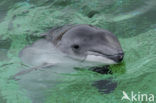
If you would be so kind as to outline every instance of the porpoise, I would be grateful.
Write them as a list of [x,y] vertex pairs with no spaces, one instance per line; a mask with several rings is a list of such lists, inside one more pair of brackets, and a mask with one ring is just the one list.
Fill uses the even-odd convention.
[[75,25],[67,25],[60,27],[53,28],[46,33],[42,34],[44,38],[36,41],[32,44],[28,46],[27,46],[20,51],[19,55],[21,59],[24,64],[29,66],[30,68],[16,74],[15,77],[20,76],[20,78],[19,82],[21,86],[21,87],[26,89],[30,98],[32,99],[33,103],[44,103],[45,97],[44,92],[47,91],[54,86],[59,82],[60,79],[60,82],[62,77],[61,74],[64,73],[74,73],[77,71],[73,68],[76,67],[81,67],[86,68],[103,64],[105,65],[112,64],[120,63],[123,59],[124,55],[124,53],[121,46],[119,41],[116,36],[112,33],[108,31],[91,25],[83,24],[79,24]]

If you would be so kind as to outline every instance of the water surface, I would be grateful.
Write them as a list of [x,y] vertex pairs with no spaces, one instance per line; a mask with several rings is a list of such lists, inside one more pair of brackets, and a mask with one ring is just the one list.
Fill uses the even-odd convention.
[[[35,0],[10,0],[12,1],[5,0],[1,0],[0,3],[0,103],[32,103],[32,99],[28,95],[26,90],[20,86],[18,82],[14,80],[10,79],[10,77],[20,71],[22,65],[20,60],[18,56],[19,51],[25,46],[40,38],[38,37],[39,34],[46,32],[49,28],[66,24],[90,24],[109,30],[114,33],[118,37],[125,52],[124,65],[118,66],[112,66],[113,75],[103,75],[95,73],[88,71],[80,71],[74,75],[63,75],[62,81],[65,82],[61,84],[54,89],[54,88],[49,89],[48,93],[44,92],[47,96],[43,103],[101,103],[127,103],[130,101],[121,101],[122,91],[126,91],[129,95],[133,91],[136,93],[140,92],[143,93],[153,93],[156,97],[156,87],[155,89],[156,81],[154,78],[156,77],[156,47],[155,43],[156,37],[156,1],[154,0],[117,0],[102,0],[98,1],[92,0]],[[111,77],[117,83],[117,87],[112,93],[104,94],[99,93],[97,89],[91,85],[93,82],[99,80],[104,80]]]

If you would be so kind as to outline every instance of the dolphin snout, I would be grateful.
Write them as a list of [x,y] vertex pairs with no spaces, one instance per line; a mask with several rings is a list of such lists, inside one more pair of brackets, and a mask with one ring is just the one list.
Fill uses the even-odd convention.
[[122,51],[117,53],[118,54],[106,54],[103,52],[95,50],[91,50],[93,51],[88,51],[88,55],[87,58],[88,56],[87,60],[101,62],[109,64],[114,64],[119,63],[123,60],[124,56],[124,53]]
[[120,63],[123,59],[124,57],[124,53],[122,52],[120,53],[119,53],[115,55],[110,57],[110,59],[113,59],[116,63]]
[[122,61],[124,57],[124,53],[119,53],[117,56],[117,60],[115,61],[120,62]]

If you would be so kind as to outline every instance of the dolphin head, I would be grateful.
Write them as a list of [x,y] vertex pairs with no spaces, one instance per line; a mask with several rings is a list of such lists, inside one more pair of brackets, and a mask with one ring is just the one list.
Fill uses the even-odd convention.
[[120,44],[116,36],[114,35],[110,32],[109,31],[94,27],[95,26],[87,25],[80,25],[73,27],[65,32],[62,36],[60,41],[58,42],[57,46],[63,53],[67,54],[67,56],[71,57],[71,58],[80,60],[93,62],[97,62],[105,64],[113,64],[121,62],[123,59],[124,54]]

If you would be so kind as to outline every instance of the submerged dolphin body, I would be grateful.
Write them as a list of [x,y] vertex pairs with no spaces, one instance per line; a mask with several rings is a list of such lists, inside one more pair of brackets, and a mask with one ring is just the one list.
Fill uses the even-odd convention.
[[[20,53],[20,57],[24,64],[26,64],[30,66],[34,66],[35,69],[40,68],[41,68],[45,71],[32,71],[32,72],[20,77],[21,78],[19,82],[23,88],[24,88],[28,91],[28,95],[32,98],[33,103],[42,103],[45,99],[45,95],[43,95],[45,91],[47,91],[56,84],[57,84],[60,79],[61,82],[61,73],[70,73],[75,72],[74,66],[75,67],[82,67],[95,66],[101,64],[113,64],[121,62],[124,56],[123,51],[118,40],[116,36],[115,36],[110,32],[90,25],[80,24],[78,25],[70,25],[64,26],[57,28],[52,29],[47,33],[41,36],[45,36],[45,39],[42,39],[35,42],[31,45],[24,48]],[[24,73],[22,71],[19,75]]]

